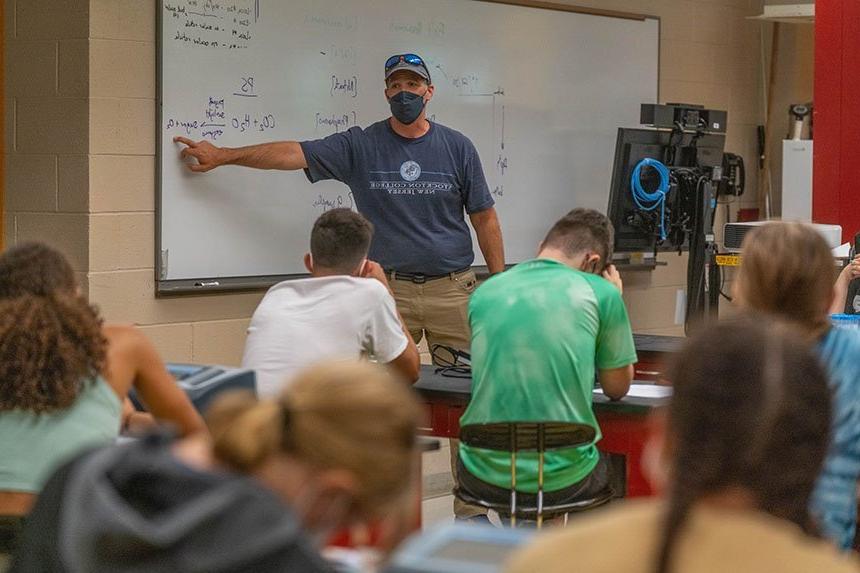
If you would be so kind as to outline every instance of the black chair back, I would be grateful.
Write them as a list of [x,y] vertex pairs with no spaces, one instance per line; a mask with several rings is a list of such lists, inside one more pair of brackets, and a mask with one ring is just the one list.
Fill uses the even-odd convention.
[[[471,447],[500,451],[509,452],[511,457],[511,476],[509,513],[511,526],[516,527],[517,515],[535,516],[538,528],[542,527],[544,508],[544,455],[546,451],[558,449],[579,447],[592,443],[596,436],[596,429],[586,424],[566,422],[556,422],[510,421],[461,426],[459,437],[461,442]],[[517,497],[517,453],[534,451],[538,452],[538,479],[537,506],[533,508],[518,508]],[[551,510],[565,513],[604,504],[611,498],[612,492],[610,487],[604,494],[594,499],[552,507]],[[455,496],[467,503],[495,509],[502,509],[492,504],[468,495],[458,485],[455,489]]]
[[[564,422],[498,422],[500,423],[472,424],[461,427],[459,439],[468,446],[485,449],[501,451],[547,451],[557,449],[577,447],[591,443],[596,435],[595,428],[585,424]],[[541,434],[540,427],[543,427],[543,443],[541,448]]]

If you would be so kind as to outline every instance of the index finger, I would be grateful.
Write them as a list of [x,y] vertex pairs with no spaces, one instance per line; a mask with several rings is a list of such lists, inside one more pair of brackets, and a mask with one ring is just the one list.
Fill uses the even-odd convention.
[[173,138],[173,142],[177,142],[182,143],[190,147],[193,147],[197,144],[192,140],[182,136],[176,136]]

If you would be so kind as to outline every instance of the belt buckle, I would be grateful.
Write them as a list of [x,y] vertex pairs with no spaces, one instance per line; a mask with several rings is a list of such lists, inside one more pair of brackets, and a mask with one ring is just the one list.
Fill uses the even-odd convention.
[[411,279],[414,284],[422,284],[426,283],[427,279],[427,276],[423,273],[414,273]]

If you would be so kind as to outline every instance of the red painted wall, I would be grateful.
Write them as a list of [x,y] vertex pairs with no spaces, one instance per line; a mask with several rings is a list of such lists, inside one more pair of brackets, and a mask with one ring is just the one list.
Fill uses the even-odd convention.
[[860,232],[860,144],[860,3],[856,0],[821,0],[816,3],[815,38],[814,137],[813,221],[823,223],[842,224],[844,240],[852,240],[855,233]]

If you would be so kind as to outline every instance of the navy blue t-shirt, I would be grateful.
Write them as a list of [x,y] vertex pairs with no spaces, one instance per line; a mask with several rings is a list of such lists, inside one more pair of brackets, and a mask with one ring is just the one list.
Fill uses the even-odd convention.
[[474,259],[471,235],[463,213],[479,212],[493,206],[494,202],[485,179],[478,153],[469,139],[459,132],[432,122],[429,131],[421,137],[413,139],[403,137],[394,132],[387,119],[363,129],[357,127],[317,140],[300,142],[309,168],[304,171],[311,182],[334,179],[349,185],[358,210],[375,225],[375,234],[368,256],[388,270],[434,274],[448,273],[471,265]]

